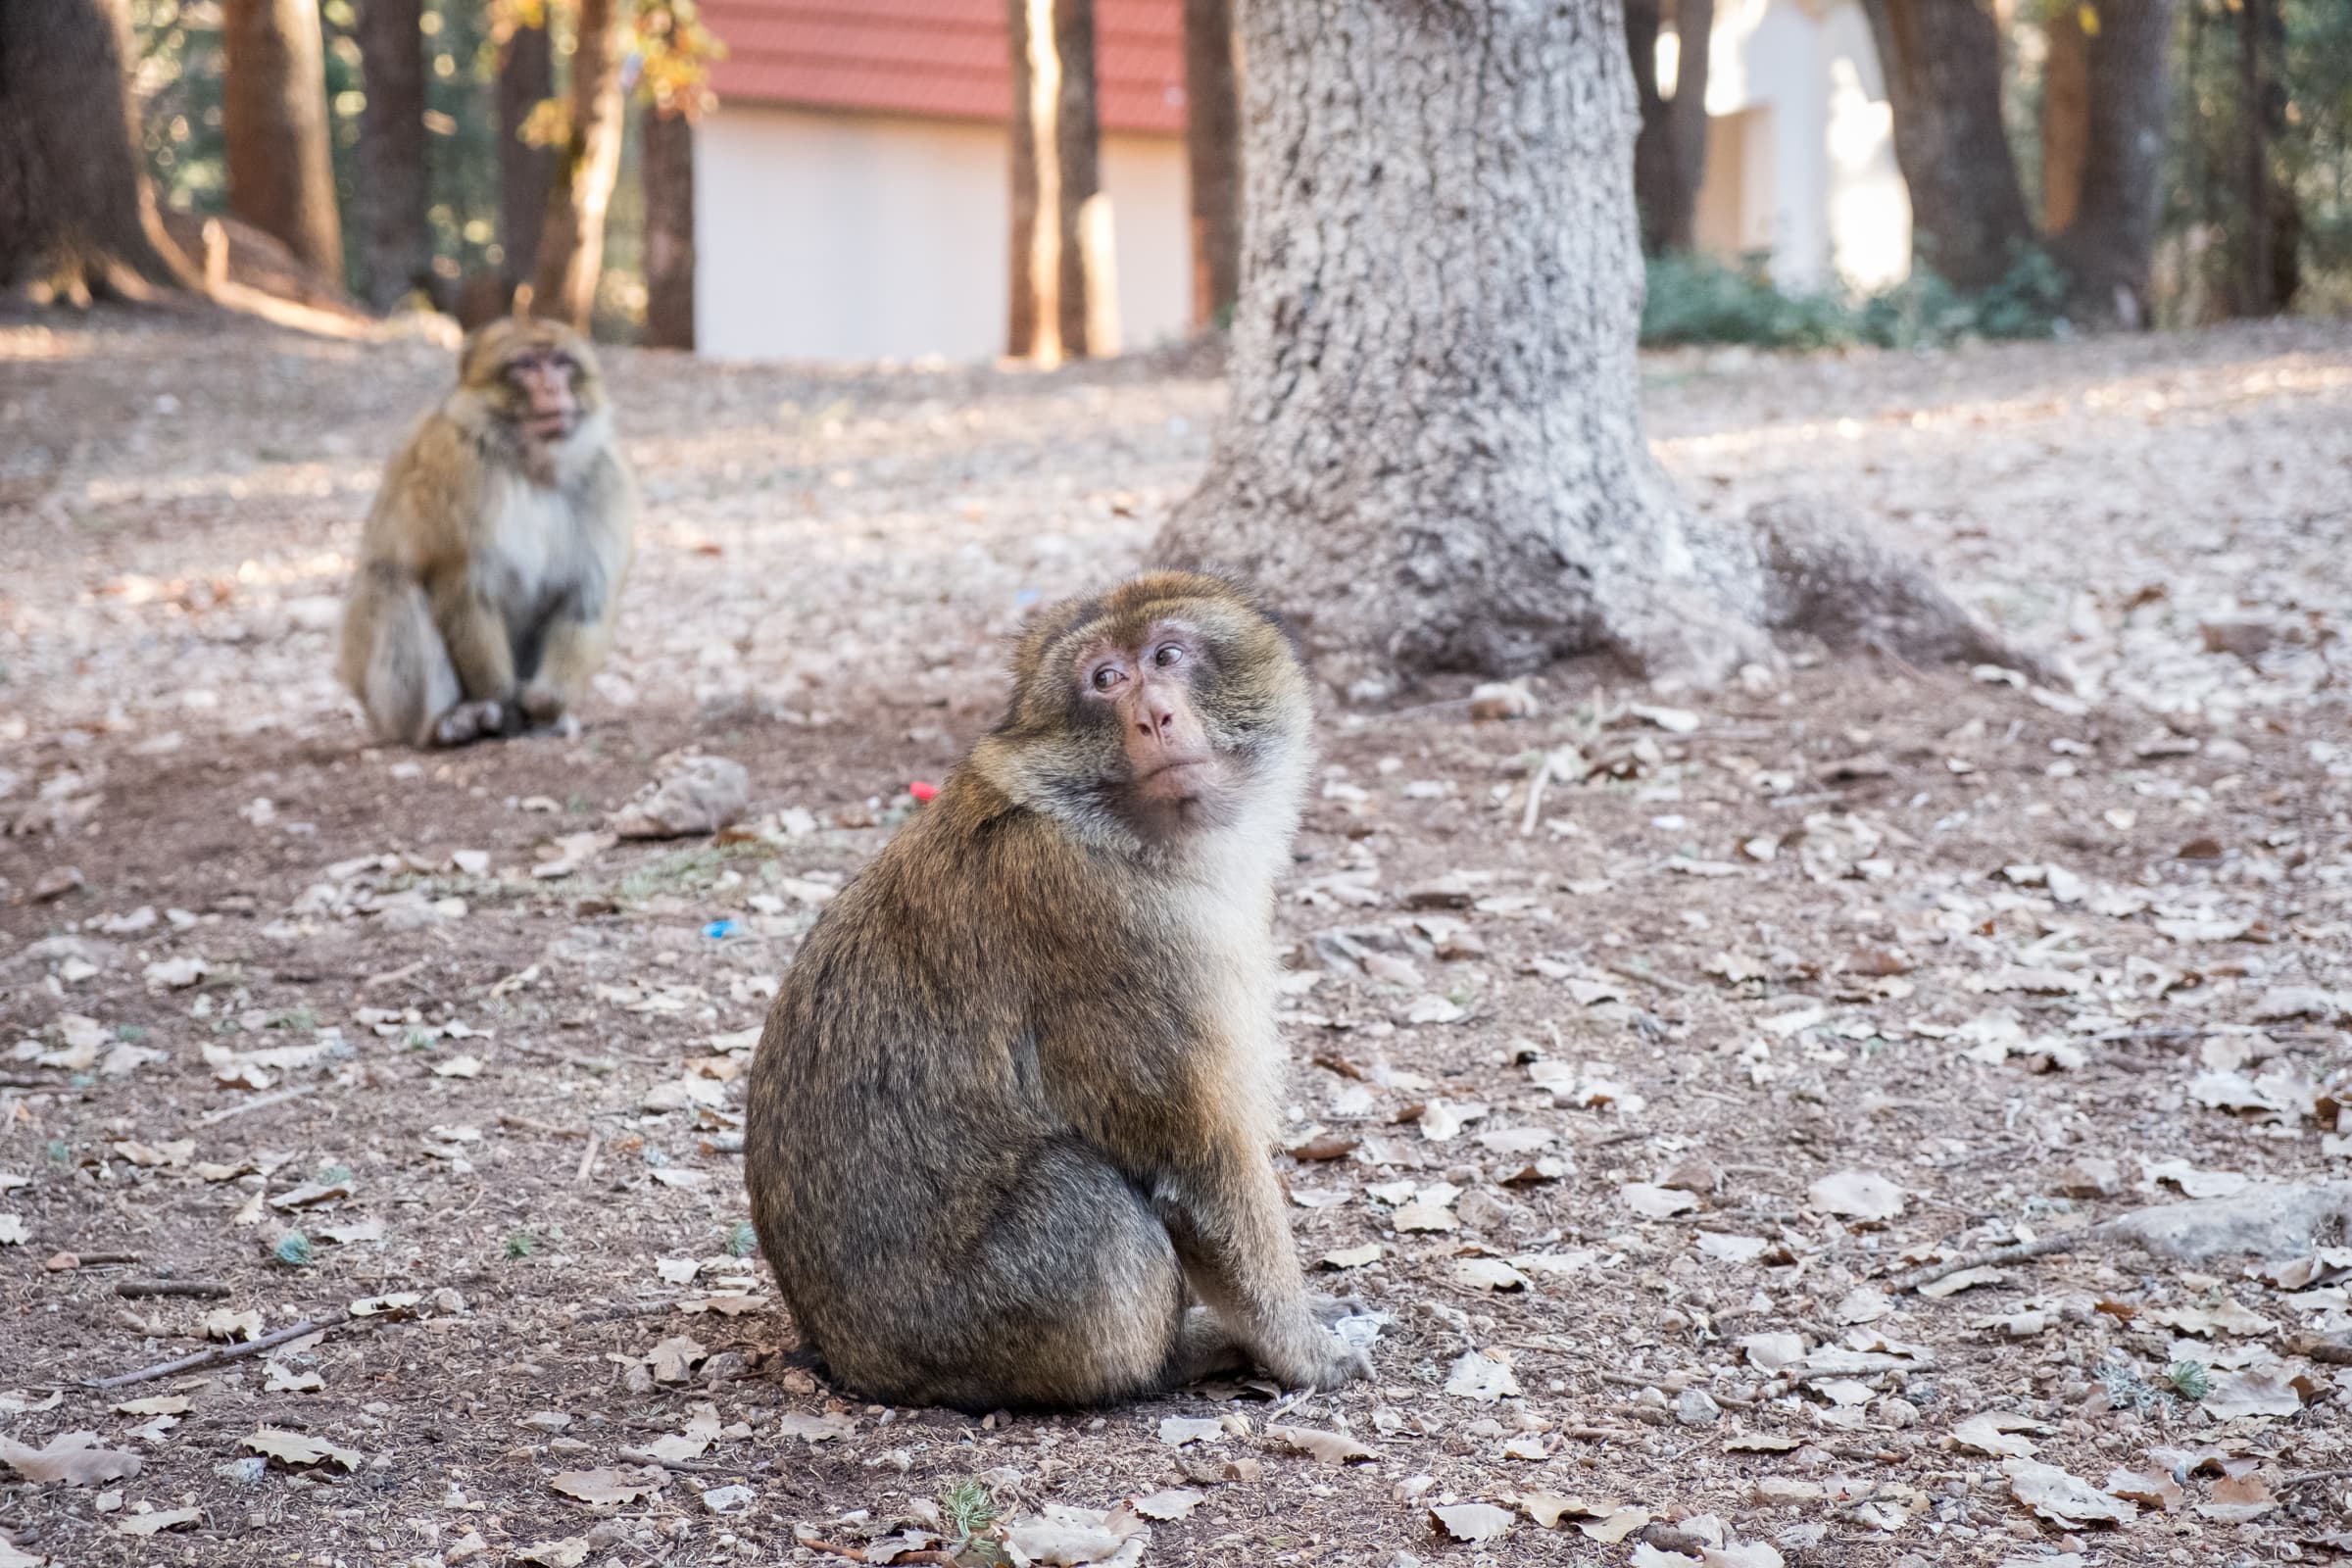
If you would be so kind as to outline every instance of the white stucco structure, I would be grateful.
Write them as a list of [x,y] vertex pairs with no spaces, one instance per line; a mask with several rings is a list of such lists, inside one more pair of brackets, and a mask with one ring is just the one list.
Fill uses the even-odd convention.
[[[910,360],[936,356],[954,362],[988,360],[1004,352],[1009,281],[1009,132],[1002,125],[953,120],[751,105],[723,105],[697,125],[697,334],[700,353],[714,359]],[[1188,189],[1183,142],[1180,137],[1111,132],[1102,139],[1102,180],[1112,211],[1122,342],[1129,349],[1151,346],[1187,330],[1191,306]]]
[[1863,289],[1900,281],[1910,267],[1910,214],[1906,189],[1893,156],[1890,112],[1868,25],[1857,0],[1717,0],[1706,93],[1711,134],[1695,223],[1700,248],[1726,255],[1769,252],[1771,272],[1785,286],[1821,287],[1838,278]]

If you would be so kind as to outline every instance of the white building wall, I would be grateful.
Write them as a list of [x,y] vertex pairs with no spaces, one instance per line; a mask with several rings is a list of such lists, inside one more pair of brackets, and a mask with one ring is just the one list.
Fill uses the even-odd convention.
[[[951,361],[986,361],[1004,352],[1009,270],[1008,132],[1001,125],[728,104],[701,121],[697,130],[697,330],[700,352],[710,359],[906,360],[936,356]],[[1102,174],[1112,209],[1123,339],[1128,348],[1148,346],[1188,329],[1190,306],[1189,218],[1181,138],[1113,135],[1104,137]]]
[[1786,287],[1824,287],[1840,278],[1860,288],[1875,288],[1898,280],[1909,269],[1910,220],[1907,195],[1893,158],[1890,115],[1867,24],[1857,0],[1732,0],[1716,10],[1706,95],[1712,130],[1702,188],[1702,244],[1717,250],[1769,250],[1771,274]]

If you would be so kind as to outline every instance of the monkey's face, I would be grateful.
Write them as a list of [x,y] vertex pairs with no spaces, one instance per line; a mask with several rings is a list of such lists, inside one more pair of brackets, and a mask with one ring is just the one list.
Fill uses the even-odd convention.
[[1015,654],[1015,703],[996,736],[1010,747],[1031,800],[1081,825],[1111,817],[1147,841],[1164,841],[1240,822],[1263,802],[1292,810],[1306,756],[1312,710],[1306,680],[1281,629],[1239,591],[1213,578],[1166,571],[1135,579],[1102,598],[1059,605],[1042,614]]
[[560,322],[508,318],[484,327],[467,342],[462,368],[463,385],[482,398],[502,423],[527,445],[549,446],[564,441],[602,405],[601,380],[591,349],[578,334]]

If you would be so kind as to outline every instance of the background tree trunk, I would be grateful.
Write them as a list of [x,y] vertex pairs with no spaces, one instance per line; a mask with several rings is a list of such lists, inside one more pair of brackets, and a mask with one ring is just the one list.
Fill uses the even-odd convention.
[[229,204],[232,214],[281,241],[303,263],[339,285],[343,278],[343,255],[328,139],[320,24],[316,0],[224,0],[221,17],[224,51],[223,109]]
[[1863,0],[1888,88],[1896,159],[1909,190],[1918,246],[1924,263],[1960,290],[1979,290],[1999,281],[2034,235],[2002,121],[2000,33],[1989,0]]
[[2170,93],[2169,64],[2176,12],[2174,0],[2136,0],[2133,4],[2100,6],[2096,35],[2084,35],[2079,9],[2071,8],[2052,26],[2052,68],[2071,53],[2081,64],[2079,133],[2062,146],[2071,166],[2063,208],[2051,199],[2050,144],[2045,134],[2045,217],[2051,251],[2070,275],[2077,310],[2085,319],[2102,324],[2142,325],[2148,318],[2149,272],[2157,226]]
[[424,124],[425,91],[420,0],[360,0],[357,26],[365,88],[360,166],[366,183],[361,193],[366,220],[367,301],[378,311],[388,310],[414,289],[431,285],[432,246],[428,220],[428,167]]
[[1068,357],[1116,354],[1118,343],[1113,233],[1108,199],[1101,190],[1092,0],[1007,0],[1012,97],[1012,257],[1007,352],[1049,367]]
[[641,178],[644,200],[646,283],[648,292],[644,341],[648,346],[690,350],[695,348],[695,212],[693,122],[683,113],[665,113],[651,103],[641,113]]
[[1643,277],[1630,176],[1635,99],[1617,1],[1291,0],[1243,8],[1247,257],[1230,369],[1232,401],[1201,486],[1172,516],[1154,551],[1168,561],[1236,570],[1291,616],[1325,676],[1374,692],[1402,670],[1522,671],[1574,653],[1609,649],[1642,670],[1713,679],[1769,651],[1764,627],[1801,624],[1837,642],[1880,642],[1925,658],[1978,654],[1994,642],[1911,567],[1787,511],[1761,516],[1757,532],[1699,525],[1651,458],[1640,426],[1635,348]]
[[34,298],[84,301],[95,295],[145,299],[156,291],[201,287],[195,270],[164,233],[140,155],[125,65],[132,57],[127,0],[5,0],[0,5],[0,288],[24,290]]
[[570,126],[550,191],[534,274],[533,314],[563,318],[584,331],[589,323],[601,270],[606,217],[618,167],[625,128],[625,106],[619,77],[630,34],[617,14],[618,0],[579,0],[567,89]]
[[2081,24],[2082,10],[2076,6],[2058,6],[2043,24],[2047,45],[2042,74],[2039,129],[2041,145],[2041,228],[2054,235],[2074,222],[2080,202],[2087,148],[2089,112],[2088,41]]
[[1645,253],[1688,252],[1694,247],[1695,203],[1704,168],[1708,129],[1704,99],[1711,45],[1713,0],[1678,0],[1672,7],[1678,42],[1678,70],[1674,96],[1663,97],[1656,68],[1656,47],[1661,25],[1661,0],[1625,0],[1625,32],[1642,119],[1634,158],[1636,199]]
[[1193,324],[1198,328],[1211,326],[1230,315],[1239,296],[1243,215],[1240,116],[1231,0],[1185,0],[1184,32],[1188,165],[1192,244]]
[[504,270],[511,286],[529,277],[537,256],[554,174],[555,153],[551,148],[528,145],[520,138],[523,124],[537,105],[555,96],[550,33],[543,27],[516,27],[508,40],[498,66],[496,88],[499,127],[499,162],[501,181],[500,231]]

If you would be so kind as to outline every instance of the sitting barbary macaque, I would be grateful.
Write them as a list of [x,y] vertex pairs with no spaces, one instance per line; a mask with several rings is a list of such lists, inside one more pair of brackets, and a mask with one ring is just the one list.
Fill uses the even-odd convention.
[[1354,1306],[1305,1291],[1272,1159],[1285,1059],[1274,1026],[1273,887],[1296,831],[1311,760],[1310,687],[1283,632],[1241,591],[1213,577],[1163,571],[1045,611],[1016,646],[1010,708],[917,817],[825,908],[785,977],[751,1070],[745,1160],[754,1225],[798,1325],[837,1382],[875,1399],[976,1409],[1118,1401],[1253,1364],[1288,1386],[1329,1389],[1370,1374],[1368,1357],[1327,1328]]
[[422,420],[387,469],[367,524],[341,635],[338,676],[359,698],[379,737],[422,747],[455,745],[563,723],[605,654],[630,556],[637,501],[633,478],[614,441],[602,376],[588,342],[562,322],[508,318],[479,329],[464,345],[458,387]]

